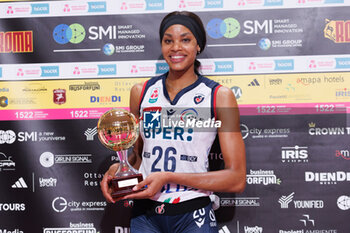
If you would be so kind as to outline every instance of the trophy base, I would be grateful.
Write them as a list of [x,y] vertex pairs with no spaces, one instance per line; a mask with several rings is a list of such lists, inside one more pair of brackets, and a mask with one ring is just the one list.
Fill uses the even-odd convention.
[[143,179],[143,178],[142,174],[137,174],[128,176],[122,177],[116,177],[112,178],[110,185],[111,185],[112,191],[111,195],[113,198],[117,198],[125,196],[132,193],[139,192],[137,191],[133,191],[132,189],[136,184],[140,183]]

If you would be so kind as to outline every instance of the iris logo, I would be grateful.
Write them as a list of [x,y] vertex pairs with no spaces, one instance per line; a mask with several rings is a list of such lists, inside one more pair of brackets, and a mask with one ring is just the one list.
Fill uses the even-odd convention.
[[85,29],[82,25],[75,23],[70,25],[62,24],[56,26],[53,31],[53,37],[55,41],[59,44],[66,44],[69,42],[73,44],[77,44],[81,43],[84,39],[86,34]]
[[218,18],[215,18],[209,21],[206,27],[209,36],[214,39],[218,39],[223,37],[228,38],[233,38],[237,36],[240,32],[241,28],[240,23],[235,19],[230,17],[223,20]]

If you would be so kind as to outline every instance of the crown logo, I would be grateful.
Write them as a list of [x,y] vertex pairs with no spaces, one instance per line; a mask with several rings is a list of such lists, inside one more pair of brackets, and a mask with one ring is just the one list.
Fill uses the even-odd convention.
[[317,125],[313,122],[311,122],[308,124],[310,128],[313,128]]

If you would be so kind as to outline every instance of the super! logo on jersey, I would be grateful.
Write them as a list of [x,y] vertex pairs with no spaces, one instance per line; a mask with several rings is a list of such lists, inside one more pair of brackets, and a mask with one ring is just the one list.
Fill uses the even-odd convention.
[[31,31],[15,31],[1,32],[0,30],[0,53],[29,53],[33,52],[33,32]]
[[324,30],[324,37],[331,40],[336,43],[350,43],[350,20],[345,21],[343,20],[332,20],[326,19],[326,24]]
[[149,103],[153,103],[157,102],[159,95],[159,88],[154,88],[151,92],[150,98],[149,99]]

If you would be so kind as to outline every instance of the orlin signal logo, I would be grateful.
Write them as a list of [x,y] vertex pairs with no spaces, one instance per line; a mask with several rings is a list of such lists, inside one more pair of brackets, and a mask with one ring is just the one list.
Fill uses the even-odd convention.
[[0,31],[0,53],[32,53],[33,51],[33,31],[10,31],[4,32]]
[[324,29],[324,37],[329,39],[336,43],[350,43],[350,20],[345,21],[343,20],[333,20],[325,19],[326,25]]

